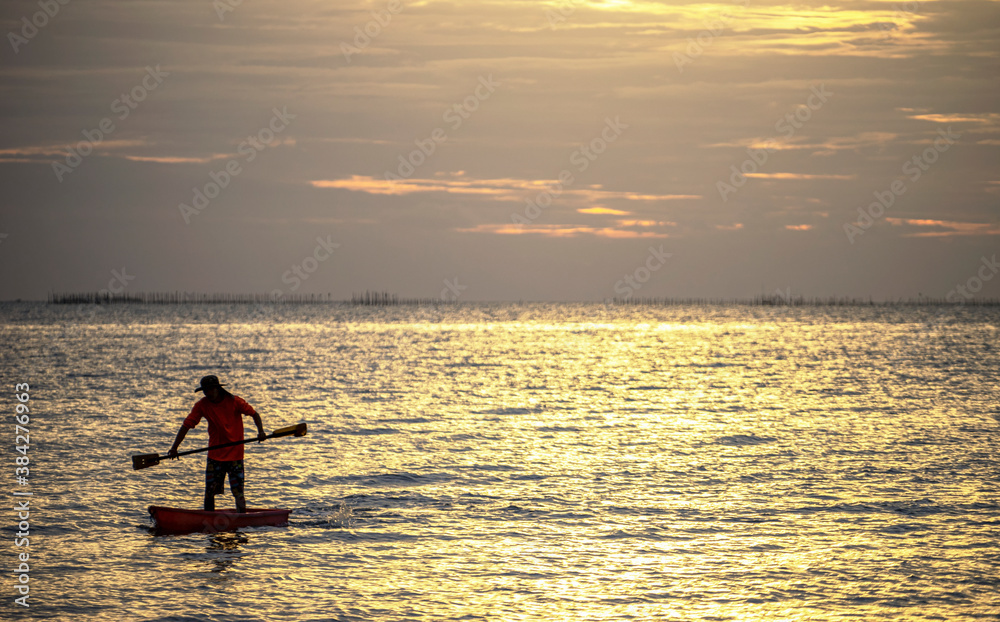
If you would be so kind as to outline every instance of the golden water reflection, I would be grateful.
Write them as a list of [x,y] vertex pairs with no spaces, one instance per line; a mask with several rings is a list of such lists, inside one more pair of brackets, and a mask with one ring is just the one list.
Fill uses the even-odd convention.
[[[247,448],[247,495],[252,506],[293,508],[291,526],[244,531],[243,535],[154,538],[146,532],[145,504],[192,506],[199,504],[203,462],[184,459],[141,472],[128,471],[127,450],[94,431],[86,477],[68,471],[46,482],[50,496],[101,547],[82,568],[45,583],[49,601],[91,611],[94,619],[121,619],[116,602],[136,603],[150,617],[197,610],[214,584],[206,575],[226,580],[215,610],[269,619],[450,619],[464,617],[537,620],[708,619],[758,620],[966,618],[995,611],[997,451],[994,392],[998,377],[996,318],[981,309],[939,324],[921,310],[666,310],[526,307],[513,309],[379,310],[380,320],[294,309],[288,322],[65,326],[20,331],[18,340],[47,339],[57,330],[64,358],[49,366],[65,392],[59,425],[87,432],[100,417],[113,416],[122,438],[138,439],[139,449],[168,445],[192,398],[174,391],[200,372],[189,361],[207,361],[261,412],[268,428],[308,420],[309,436]],[[85,400],[92,392],[119,392],[139,372],[158,381],[135,384],[129,404]],[[41,545],[52,556],[86,552],[73,538]],[[123,370],[103,376],[73,375],[83,364]],[[52,444],[46,454],[62,460],[77,448]],[[39,423],[40,438],[58,438],[55,428]],[[89,511],[97,503],[107,519]]]

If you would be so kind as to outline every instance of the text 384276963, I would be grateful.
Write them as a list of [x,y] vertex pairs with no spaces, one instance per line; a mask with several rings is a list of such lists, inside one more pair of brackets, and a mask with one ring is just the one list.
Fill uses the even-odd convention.
[[[20,488],[14,491],[14,511],[17,521],[14,543],[19,552],[17,556],[18,565],[14,573],[16,592],[21,595],[14,600],[16,604],[28,607],[30,571],[30,539],[30,500],[25,498],[33,494]],[[15,385],[16,402],[14,416],[15,422],[15,463],[15,477],[19,488],[28,486],[29,464],[28,448],[30,439],[28,425],[30,420],[29,395],[29,384],[19,383]]]

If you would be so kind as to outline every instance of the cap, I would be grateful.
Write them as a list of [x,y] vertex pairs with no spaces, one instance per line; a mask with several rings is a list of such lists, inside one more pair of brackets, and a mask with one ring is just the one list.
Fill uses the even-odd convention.
[[209,375],[201,378],[199,387],[195,389],[195,392],[203,391],[208,388],[220,388],[224,386],[220,382],[216,375]]

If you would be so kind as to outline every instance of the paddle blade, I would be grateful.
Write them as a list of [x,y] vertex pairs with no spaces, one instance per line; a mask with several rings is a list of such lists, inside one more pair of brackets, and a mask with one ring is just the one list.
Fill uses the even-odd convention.
[[271,437],[278,437],[292,435],[299,437],[306,435],[306,429],[307,431],[306,423],[301,423],[296,425],[284,427],[276,430],[272,433]]
[[133,455],[132,458],[134,471],[154,466],[160,463],[161,457],[157,454],[149,454]]

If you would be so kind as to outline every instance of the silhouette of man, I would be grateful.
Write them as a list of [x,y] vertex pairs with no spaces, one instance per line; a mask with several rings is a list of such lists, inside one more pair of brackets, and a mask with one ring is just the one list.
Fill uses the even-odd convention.
[[[177,459],[178,448],[189,430],[195,428],[202,418],[208,419],[209,446],[244,440],[243,416],[251,416],[258,430],[258,442],[262,442],[266,437],[260,416],[245,400],[228,392],[214,374],[202,378],[196,392],[203,391],[205,396],[197,402],[184,420],[168,453],[168,458]],[[244,495],[244,445],[238,445],[209,451],[207,456],[204,507],[206,511],[215,511],[215,496],[223,492],[225,479],[228,474],[230,489],[235,498],[237,512],[246,513],[246,503]]]

